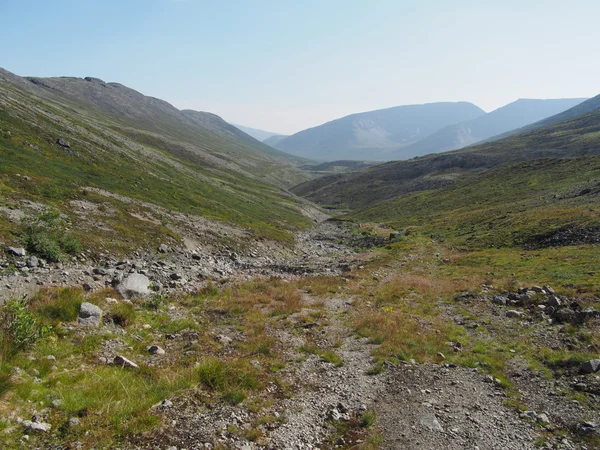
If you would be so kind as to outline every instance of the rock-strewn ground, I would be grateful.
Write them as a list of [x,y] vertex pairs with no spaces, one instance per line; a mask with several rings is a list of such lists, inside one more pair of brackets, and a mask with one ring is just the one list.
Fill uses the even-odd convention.
[[[507,354],[510,381],[519,393],[522,411],[509,403],[509,392],[482,368],[477,370],[446,363],[443,356],[438,363],[384,363],[381,371],[373,371],[376,342],[357,336],[349,321],[361,305],[372,305],[373,293],[361,295],[341,289],[332,294],[303,293],[300,310],[282,320],[265,322],[267,333],[282,350],[284,364],[276,383],[270,382],[266,388],[269,398],[259,409],[244,402],[234,406],[210,397],[199,387],[183,392],[153,408],[164,424],[156,431],[125,442],[121,448],[166,449],[232,448],[247,449],[383,448],[432,449],[442,448],[519,449],[539,448],[590,448],[582,437],[598,432],[599,417],[598,376],[578,373],[576,366],[550,380],[541,372],[532,370],[519,354]],[[119,261],[113,258],[89,262],[84,255],[68,264],[23,265],[18,273],[1,277],[2,298],[25,295],[42,286],[82,286],[93,291],[109,286],[117,286],[132,273],[147,276],[153,289],[166,295],[184,291],[195,292],[210,280],[221,279],[225,285],[257,277],[276,276],[291,281],[306,275],[326,275],[341,279],[365,264],[364,277],[369,278],[369,260],[377,256],[375,252],[355,253],[350,244],[369,248],[369,237],[361,242],[349,227],[325,221],[297,237],[297,248],[277,251],[275,257],[251,248],[243,255],[225,247],[204,254],[202,248],[169,248]],[[538,327],[544,343],[556,347],[571,345],[560,338],[560,325],[545,319],[540,308],[524,308],[515,292],[513,304],[501,304],[486,294],[456,300],[457,307],[469,304],[489,333],[519,332],[520,327]],[[202,338],[197,332],[185,331],[171,337],[165,354],[158,359],[148,356],[148,365],[166,363],[174,353],[191,347]],[[125,333],[113,323],[107,331],[117,336],[106,342],[100,359],[109,363],[127,345],[118,337]],[[246,337],[233,326],[215,323],[211,334],[224,348],[232,341],[243,341]],[[405,263],[377,266],[371,273],[377,285],[386,284]],[[451,303],[442,303],[447,319],[463,326],[474,336],[479,332],[465,321]],[[168,316],[186,319],[185,309],[171,304]],[[376,424],[359,424],[366,412],[377,414]],[[586,399],[575,400],[564,392],[571,387]],[[26,257],[7,255],[5,262],[26,261]],[[260,439],[252,439],[248,433],[253,429],[260,430]],[[520,314],[507,318],[507,310],[512,307]],[[566,436],[552,433],[556,427],[566,431]],[[220,312],[202,312],[210,320],[210,314]],[[258,422],[267,415],[269,421]]]

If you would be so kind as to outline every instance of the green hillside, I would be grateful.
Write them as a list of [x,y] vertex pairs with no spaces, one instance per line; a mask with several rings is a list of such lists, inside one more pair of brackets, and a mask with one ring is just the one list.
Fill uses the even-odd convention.
[[382,221],[398,229],[413,228],[450,244],[473,247],[504,246],[534,246],[543,245],[559,232],[565,234],[565,241],[555,240],[557,244],[600,242],[600,157],[543,159],[525,162],[492,170],[445,188],[414,193],[398,199],[381,203],[350,216],[363,221]]
[[[103,206],[109,197],[90,195],[88,188],[94,188],[177,212],[195,215],[250,229],[258,236],[288,240],[290,231],[306,226],[311,220],[304,213],[312,209],[308,203],[278,187],[307,176],[293,165],[294,159],[261,144],[215,116],[205,113],[183,113],[164,102],[144,96],[121,86],[105,87],[101,81],[73,79],[32,82],[3,71],[0,75],[0,205],[9,208],[28,200],[42,203],[68,213],[72,201],[82,198]],[[118,212],[104,237],[125,248],[132,247],[135,240],[144,240],[144,235],[160,235],[165,229],[126,214],[131,207],[112,198],[111,202]],[[18,226],[1,219],[0,238],[6,242],[15,242]],[[106,89],[117,89],[125,92],[111,99]],[[86,239],[93,240],[103,233],[86,234]],[[95,85],[92,90],[86,90],[84,84]],[[102,88],[103,96],[93,93]],[[187,116],[194,116],[186,121],[178,121]],[[129,246],[122,242],[133,241]]]
[[568,157],[600,154],[600,108],[568,120],[497,141],[446,153],[429,155],[405,161],[390,162],[356,172],[320,178],[303,183],[293,188],[293,192],[321,204],[360,209],[368,207],[379,201],[392,199],[409,193],[438,188],[450,185],[475,173],[524,161],[548,157]]

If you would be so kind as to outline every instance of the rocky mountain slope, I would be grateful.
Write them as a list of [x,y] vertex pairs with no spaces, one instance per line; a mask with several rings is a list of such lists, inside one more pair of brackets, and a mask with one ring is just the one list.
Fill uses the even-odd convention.
[[211,113],[192,111],[181,111],[164,101],[141,94],[118,83],[108,83],[95,78],[21,78],[0,68],[0,79],[8,89],[15,89],[51,103],[66,110],[69,114],[76,114],[83,119],[102,124],[108,129],[127,135],[180,157],[216,167],[222,166],[249,176],[257,176],[274,183],[284,186],[305,175],[293,167],[299,163],[297,159],[263,144]]
[[415,143],[399,149],[393,153],[393,159],[406,159],[431,153],[440,153],[465,147],[509,131],[515,130],[525,126],[565,111],[586,100],[582,98],[576,99],[550,99],[546,100],[532,99],[521,99],[471,120],[457,124],[448,126]]
[[590,112],[577,116],[568,120],[500,140],[446,153],[430,155],[405,161],[390,162],[352,173],[329,176],[306,182],[293,188],[293,192],[325,205],[334,205],[359,209],[370,206],[379,201],[390,199],[412,192],[437,188],[449,185],[473,173],[526,160],[548,157],[566,157],[599,154],[600,150],[600,142],[598,133],[600,129],[600,110],[596,109]]
[[483,110],[468,102],[445,103],[400,106],[350,115],[307,130],[299,132],[275,143],[268,143],[288,153],[320,161],[349,160],[389,160],[393,150],[420,140],[446,126],[475,118],[483,114]]
[[[318,212],[312,205],[288,192],[283,188],[310,175],[297,167],[299,161],[259,142],[212,114],[178,110],[167,103],[141,94],[118,84],[106,83],[96,79],[25,79],[2,70],[0,74],[0,185],[3,208],[19,208],[25,200],[57,209],[71,222],[71,229],[97,251],[107,246],[116,249],[155,246],[167,232],[159,209],[194,215],[201,220],[214,220],[224,225],[233,225],[267,239],[290,239],[290,231],[306,226]],[[87,232],[88,221],[79,223],[71,202],[83,199],[91,210],[86,219],[91,220],[97,208],[113,211],[110,220],[103,219],[94,235]],[[6,244],[22,239],[23,226],[2,216],[0,220],[0,238]]]

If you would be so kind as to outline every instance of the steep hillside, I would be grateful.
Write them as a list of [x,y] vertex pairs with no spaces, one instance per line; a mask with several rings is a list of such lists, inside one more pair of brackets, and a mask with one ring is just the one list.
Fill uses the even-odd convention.
[[4,71],[0,71],[0,79],[8,82],[35,95],[67,108],[70,112],[93,121],[101,121],[105,126],[182,157],[206,164],[218,166],[225,164],[229,170],[235,170],[248,176],[256,176],[281,186],[288,186],[295,180],[307,176],[293,166],[298,165],[298,160],[282,152],[278,152],[247,135],[214,114],[194,111],[180,111],[165,101],[143,95],[118,83],[107,83],[96,78],[21,78]]
[[326,205],[336,205],[361,209],[372,205],[378,201],[390,199],[412,192],[442,187],[461,180],[470,173],[515,163],[521,161],[547,157],[565,157],[600,154],[600,111],[598,109],[569,120],[501,140],[446,153],[430,155],[405,161],[391,162],[360,171],[341,175],[324,177],[301,184],[292,190],[297,194]]
[[434,234],[450,243],[478,247],[523,245],[528,246],[542,245],[563,233],[567,238],[564,243],[595,242],[600,236],[600,156],[545,159],[523,162],[510,166],[494,169],[443,188],[410,194],[401,198],[385,202],[357,213],[352,217],[362,220],[384,221],[396,228],[414,227],[428,234]]
[[500,134],[491,137],[487,141],[496,141],[511,136],[531,131],[551,125],[568,120],[586,113],[591,112],[600,108],[600,95],[599,95],[580,103],[573,107],[560,113],[528,125]]
[[[289,163],[293,159],[257,141],[211,114],[177,110],[165,102],[145,96],[117,84],[107,84],[97,79],[24,79],[4,71],[0,75],[0,186],[2,209],[20,208],[25,200],[58,209],[77,225],[77,218],[73,213],[74,202],[82,202],[93,210],[80,225],[82,239],[96,249],[108,246],[120,251],[130,251],[141,245],[154,244],[165,234],[178,239],[172,230],[166,229],[168,211],[216,220],[214,227],[233,225],[257,237],[290,240],[290,232],[310,224],[311,205],[274,184],[284,185],[307,175]],[[19,241],[22,231],[18,222],[0,213],[0,241],[7,243]],[[99,227],[96,233],[88,233],[89,227]]]
[[446,126],[475,118],[485,113],[479,107],[467,102],[445,103],[401,106],[350,115],[295,134],[272,145],[279,149],[292,154],[322,161],[345,160],[389,160],[393,150],[420,140]]
[[394,159],[405,159],[416,156],[420,156],[431,153],[439,153],[462,148],[508,131],[516,129],[564,111],[584,101],[586,99],[550,99],[546,100],[530,99],[521,99],[471,120],[445,127],[422,140],[408,146],[399,149],[393,153]]
[[269,138],[274,137],[282,136],[281,134],[273,132],[263,130],[249,127],[237,124],[231,124],[235,127],[254,138],[262,142]]

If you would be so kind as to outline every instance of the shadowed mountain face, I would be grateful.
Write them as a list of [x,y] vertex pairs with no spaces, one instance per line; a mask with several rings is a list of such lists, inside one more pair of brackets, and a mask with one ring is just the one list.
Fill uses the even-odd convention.
[[31,179],[29,196],[44,203],[50,201],[60,206],[85,186],[144,201],[172,210],[207,217],[242,226],[268,237],[289,239],[288,232],[311,222],[306,215],[312,208],[307,202],[287,192],[285,188],[311,177],[298,166],[307,162],[261,143],[213,114],[187,110],[182,112],[166,102],[142,94],[117,83],[106,83],[96,78],[22,78],[0,68],[0,190],[6,189],[10,192],[20,192],[24,188],[17,183],[17,174],[25,174]]
[[279,149],[292,154],[321,161],[346,160],[389,160],[394,150],[422,139],[446,126],[473,119],[485,114],[483,110],[468,102],[444,103],[402,106],[350,115],[292,135],[276,143],[269,143]]
[[439,153],[462,148],[501,134],[533,123],[564,111],[584,101],[581,97],[573,99],[552,99],[548,100],[528,99],[521,99],[472,120],[448,126],[413,144],[399,149],[393,153],[394,159],[406,159],[411,157],[420,156],[431,153]]
[[[433,189],[449,185],[473,173],[532,159],[552,157],[568,157],[600,154],[600,109],[595,109],[590,112],[559,122],[500,140],[446,153],[434,154],[405,161],[390,162],[356,172],[325,177],[303,183],[291,190],[297,194],[326,205],[338,205],[359,209],[367,207],[378,201],[392,199],[413,192]],[[600,95],[587,101],[585,110],[600,102]],[[568,117],[583,108],[579,105],[574,107],[573,111],[561,113],[558,117]]]

